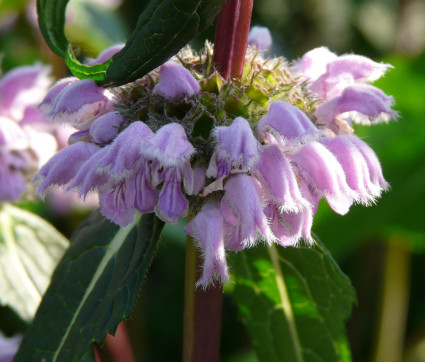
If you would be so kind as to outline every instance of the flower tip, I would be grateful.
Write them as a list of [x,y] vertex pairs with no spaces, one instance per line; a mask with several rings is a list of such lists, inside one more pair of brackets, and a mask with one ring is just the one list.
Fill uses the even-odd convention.
[[172,100],[185,97],[190,97],[200,92],[200,86],[197,81],[191,73],[191,72],[181,65],[172,61],[170,61],[161,66],[159,73],[159,81],[153,89],[153,93],[163,96],[165,98]]
[[268,28],[266,27],[255,26],[251,28],[248,38],[248,44],[253,46],[258,49],[258,50],[263,51],[270,49],[272,45],[272,39],[271,34]]

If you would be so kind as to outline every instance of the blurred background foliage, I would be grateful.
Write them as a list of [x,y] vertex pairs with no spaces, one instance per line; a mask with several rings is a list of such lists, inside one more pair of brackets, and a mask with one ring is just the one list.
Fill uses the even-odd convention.
[[[395,98],[397,111],[402,115],[397,122],[371,127],[358,126],[355,132],[371,145],[381,160],[385,176],[392,188],[372,207],[354,206],[348,215],[342,217],[334,213],[322,202],[314,222],[313,230],[330,251],[343,270],[351,279],[358,295],[358,303],[347,326],[354,361],[425,361],[425,120],[425,0],[262,0],[255,2],[252,25],[268,26],[275,42],[269,55],[282,55],[291,60],[297,58],[310,49],[325,45],[338,54],[353,52],[395,65],[376,85]],[[181,359],[183,287],[185,236],[181,224],[167,228],[132,317],[127,323],[138,361],[171,361]],[[87,56],[94,56],[111,44],[125,41],[147,1],[127,0],[72,0],[67,11],[67,36]],[[52,64],[55,78],[67,75],[63,61],[52,54],[43,41],[37,27],[34,2],[26,0],[0,0],[0,54],[3,73],[18,65],[40,62]],[[225,294],[223,316],[222,361],[256,361],[243,325],[238,321],[236,308]],[[85,216],[85,212],[63,217],[50,214],[43,204],[32,201],[22,206],[42,215],[68,236]],[[0,327],[8,334],[25,330],[26,325],[9,310],[4,308],[0,310]],[[214,32],[213,27],[192,43],[198,49],[206,38],[213,40]]]

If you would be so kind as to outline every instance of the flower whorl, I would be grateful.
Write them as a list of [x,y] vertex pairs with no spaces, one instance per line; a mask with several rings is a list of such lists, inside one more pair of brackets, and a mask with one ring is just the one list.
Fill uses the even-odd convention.
[[370,147],[352,134],[351,122],[370,123],[398,116],[391,108],[392,99],[376,88],[366,83],[380,77],[389,66],[373,62],[367,58],[349,55],[339,57],[323,48],[308,53],[290,68],[282,58],[264,61],[256,46],[248,48],[245,73],[240,81],[224,82],[217,72],[207,66],[211,55],[207,52],[196,57],[188,47],[159,69],[131,84],[106,91],[87,81],[64,82],[52,88],[50,98],[45,100],[51,116],[67,120],[79,129],[72,139],[73,144],[53,157],[36,176],[40,181],[39,194],[43,195],[50,185],[60,185],[79,189],[81,197],[92,191],[99,193],[101,213],[120,226],[132,222],[135,212],[153,212],[164,221],[174,223],[189,213],[193,217],[184,230],[198,241],[204,257],[203,275],[198,284],[206,286],[213,278],[223,281],[230,279],[225,250],[238,251],[256,244],[261,240],[286,246],[299,243],[301,239],[312,242],[311,228],[319,200],[324,197],[336,213],[345,214],[354,202],[370,203],[387,188],[378,159]]

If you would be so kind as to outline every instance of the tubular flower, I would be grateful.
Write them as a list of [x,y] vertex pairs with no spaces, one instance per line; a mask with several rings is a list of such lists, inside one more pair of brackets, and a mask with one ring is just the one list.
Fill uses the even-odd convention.
[[188,214],[191,218],[184,231],[195,239],[204,259],[203,274],[197,285],[207,286],[213,279],[224,282],[230,279],[225,251],[239,251],[256,245],[259,241],[287,246],[313,242],[311,230],[320,199],[324,198],[336,213],[346,214],[353,203],[371,204],[387,187],[378,158],[368,145],[353,135],[352,123],[370,124],[398,116],[391,108],[393,99],[367,83],[381,76],[391,66],[353,55],[338,56],[325,48],[314,49],[291,67],[281,58],[265,60],[255,45],[247,49],[244,78],[238,82],[224,81],[210,64],[211,56],[208,44],[206,50],[196,56],[188,47],[162,66],[133,83],[105,91],[86,81],[73,81],[64,86],[60,83],[52,88],[43,104],[51,106],[50,115],[56,120],[63,119],[79,128],[72,138],[72,144],[57,154],[38,173],[39,193],[42,197],[50,185],[63,185],[70,189],[77,188],[82,198],[91,192],[99,194],[101,213],[111,221],[123,226],[131,222],[136,212],[153,212],[164,221],[174,223]]
[[17,201],[23,196],[30,196],[31,186],[30,180],[39,167],[47,161],[63,145],[63,137],[67,138],[70,132],[65,126],[52,124],[45,116],[43,112],[38,108],[38,104],[43,100],[52,81],[49,75],[50,68],[37,64],[32,66],[24,66],[18,67],[5,74],[0,80],[0,201]]

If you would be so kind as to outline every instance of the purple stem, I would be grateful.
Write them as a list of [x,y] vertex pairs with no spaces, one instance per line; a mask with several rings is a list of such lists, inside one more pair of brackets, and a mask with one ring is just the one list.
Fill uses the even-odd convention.
[[253,5],[253,0],[228,0],[223,7],[218,17],[214,43],[214,54],[213,59],[221,75],[227,80],[230,78],[240,78],[242,75],[249,32]]

